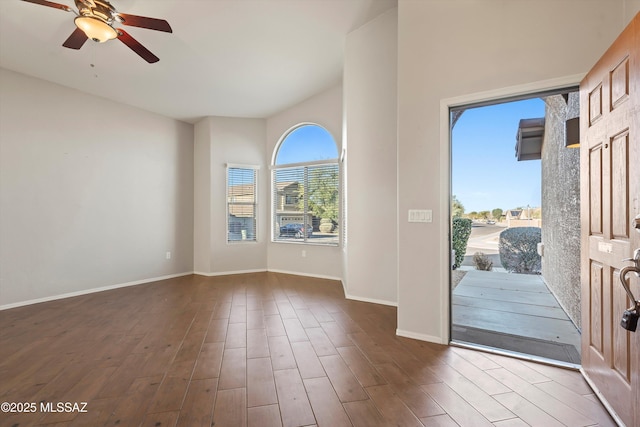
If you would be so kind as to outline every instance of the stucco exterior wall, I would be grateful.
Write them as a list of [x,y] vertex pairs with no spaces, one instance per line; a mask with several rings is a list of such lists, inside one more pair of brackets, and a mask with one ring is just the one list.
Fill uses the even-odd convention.
[[542,261],[542,274],[545,281],[576,326],[580,329],[580,200],[579,149],[565,147],[565,120],[579,116],[579,96],[577,92],[569,94],[568,102],[560,95],[546,97],[546,116],[544,142],[542,148],[541,170],[542,190],[542,242],[544,246]]

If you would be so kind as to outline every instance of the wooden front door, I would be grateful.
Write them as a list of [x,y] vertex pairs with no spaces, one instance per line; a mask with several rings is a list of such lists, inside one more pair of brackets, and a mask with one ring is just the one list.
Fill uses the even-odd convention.
[[[627,426],[640,426],[640,326],[635,333],[622,329],[620,323],[624,310],[632,305],[620,282],[620,269],[631,264],[622,260],[631,257],[634,249],[640,247],[640,232],[633,227],[634,217],[640,213],[640,14],[638,14],[582,81],[580,86],[581,120],[581,228],[582,238],[581,271],[582,295],[582,366],[584,375],[589,379],[619,419]],[[632,290],[636,298],[640,298],[640,280],[633,274],[629,274]]]

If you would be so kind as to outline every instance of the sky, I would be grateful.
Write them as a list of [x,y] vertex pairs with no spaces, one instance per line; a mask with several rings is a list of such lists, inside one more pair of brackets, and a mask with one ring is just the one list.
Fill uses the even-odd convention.
[[337,147],[333,138],[327,130],[317,125],[304,125],[295,129],[287,135],[285,139],[279,147],[276,160],[276,164],[283,164],[305,162],[320,160],[336,159],[338,156]]
[[468,109],[464,112],[455,125],[452,134],[452,192],[464,206],[466,213],[472,212],[489,211],[498,208],[505,210],[520,207],[539,207],[541,203],[541,160],[517,161],[515,155],[516,135],[520,119],[544,117],[545,103],[539,98]]

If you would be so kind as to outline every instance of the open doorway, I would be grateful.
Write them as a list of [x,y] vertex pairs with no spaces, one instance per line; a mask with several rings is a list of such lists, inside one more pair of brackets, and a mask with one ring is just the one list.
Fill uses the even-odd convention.
[[451,139],[452,263],[451,286],[452,341],[577,366],[580,362],[580,258],[579,151],[571,147],[579,112],[579,96],[576,87],[557,91],[475,105],[467,105],[450,109]]

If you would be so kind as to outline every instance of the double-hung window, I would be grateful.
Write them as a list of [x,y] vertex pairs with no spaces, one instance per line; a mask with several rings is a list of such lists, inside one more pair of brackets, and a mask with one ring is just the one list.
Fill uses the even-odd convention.
[[305,124],[295,128],[285,136],[277,148],[272,172],[273,228],[273,241],[337,245],[339,241],[340,221],[340,171],[336,144],[331,135],[321,126],[310,124]]
[[227,242],[257,242],[257,178],[258,166],[250,166],[230,165],[227,165]]

